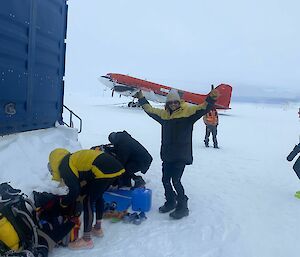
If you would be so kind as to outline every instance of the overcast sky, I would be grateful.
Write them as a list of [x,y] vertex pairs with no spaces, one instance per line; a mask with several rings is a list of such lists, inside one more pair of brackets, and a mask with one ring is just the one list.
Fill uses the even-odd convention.
[[300,95],[300,14],[300,0],[294,0],[179,0],[153,0],[149,1],[135,0],[111,0],[107,1],[93,0],[70,0],[69,6],[66,70],[66,87],[69,89],[102,87],[96,78],[110,72],[127,74],[183,89],[201,93],[210,90],[210,84],[228,83],[233,86],[235,95],[252,94],[257,94],[258,90],[263,90],[259,94],[279,95],[275,91],[284,96],[295,95]]

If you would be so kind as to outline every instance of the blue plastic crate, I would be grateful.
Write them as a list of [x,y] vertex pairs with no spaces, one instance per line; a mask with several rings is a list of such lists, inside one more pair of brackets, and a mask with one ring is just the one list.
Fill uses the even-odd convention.
[[131,190],[118,189],[116,190],[110,191],[106,191],[103,195],[103,196],[105,203],[110,205],[115,204],[115,210],[119,211],[123,211],[128,209],[131,205],[132,201],[132,197],[131,196],[133,191]]

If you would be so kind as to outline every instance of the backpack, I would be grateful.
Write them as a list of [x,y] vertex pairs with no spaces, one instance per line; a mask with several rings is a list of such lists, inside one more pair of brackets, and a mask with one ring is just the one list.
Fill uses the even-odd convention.
[[8,183],[2,183],[0,186],[0,222],[5,229],[0,229],[0,236],[1,240],[0,249],[0,257],[25,256],[30,256],[47,257],[49,248],[53,247],[54,245],[44,232],[39,229],[38,222],[35,211],[35,207],[32,201],[28,197],[21,193],[21,190],[12,188]]
[[61,196],[45,192],[40,193],[40,192],[33,191],[35,205],[37,208],[37,212],[40,222],[40,224],[44,232],[58,244],[65,246],[70,242],[74,241],[78,238],[78,234],[80,227],[80,219],[79,217],[81,213],[79,210],[77,201],[66,208],[62,208],[60,205],[60,200]]

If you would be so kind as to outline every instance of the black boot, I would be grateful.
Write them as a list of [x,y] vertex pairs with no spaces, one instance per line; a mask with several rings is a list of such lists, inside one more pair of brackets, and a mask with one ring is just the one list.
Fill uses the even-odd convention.
[[205,146],[208,147],[209,147],[209,143],[208,140],[204,140]]
[[171,218],[176,219],[180,219],[184,217],[189,215],[189,210],[187,205],[188,197],[186,196],[185,195],[183,199],[178,199],[178,202],[175,211],[171,212],[169,215]]
[[159,212],[162,213],[166,213],[172,211],[174,208],[175,210],[175,208],[177,204],[175,198],[173,199],[175,200],[167,200],[164,204],[163,206],[159,207]]
[[166,194],[165,192],[166,201],[163,206],[159,207],[159,212],[162,213],[166,213],[171,211],[171,210],[175,209],[175,208],[177,204],[176,198],[177,196],[175,192],[173,191],[169,192],[169,190]]

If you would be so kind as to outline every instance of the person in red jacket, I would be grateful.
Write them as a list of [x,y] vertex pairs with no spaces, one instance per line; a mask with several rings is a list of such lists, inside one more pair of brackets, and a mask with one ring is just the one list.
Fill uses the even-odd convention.
[[218,113],[215,107],[203,116],[203,120],[206,126],[206,132],[204,142],[206,147],[209,147],[209,138],[210,134],[212,134],[213,144],[214,144],[214,148],[220,148],[218,147],[217,136],[217,127],[219,123],[218,117]]

